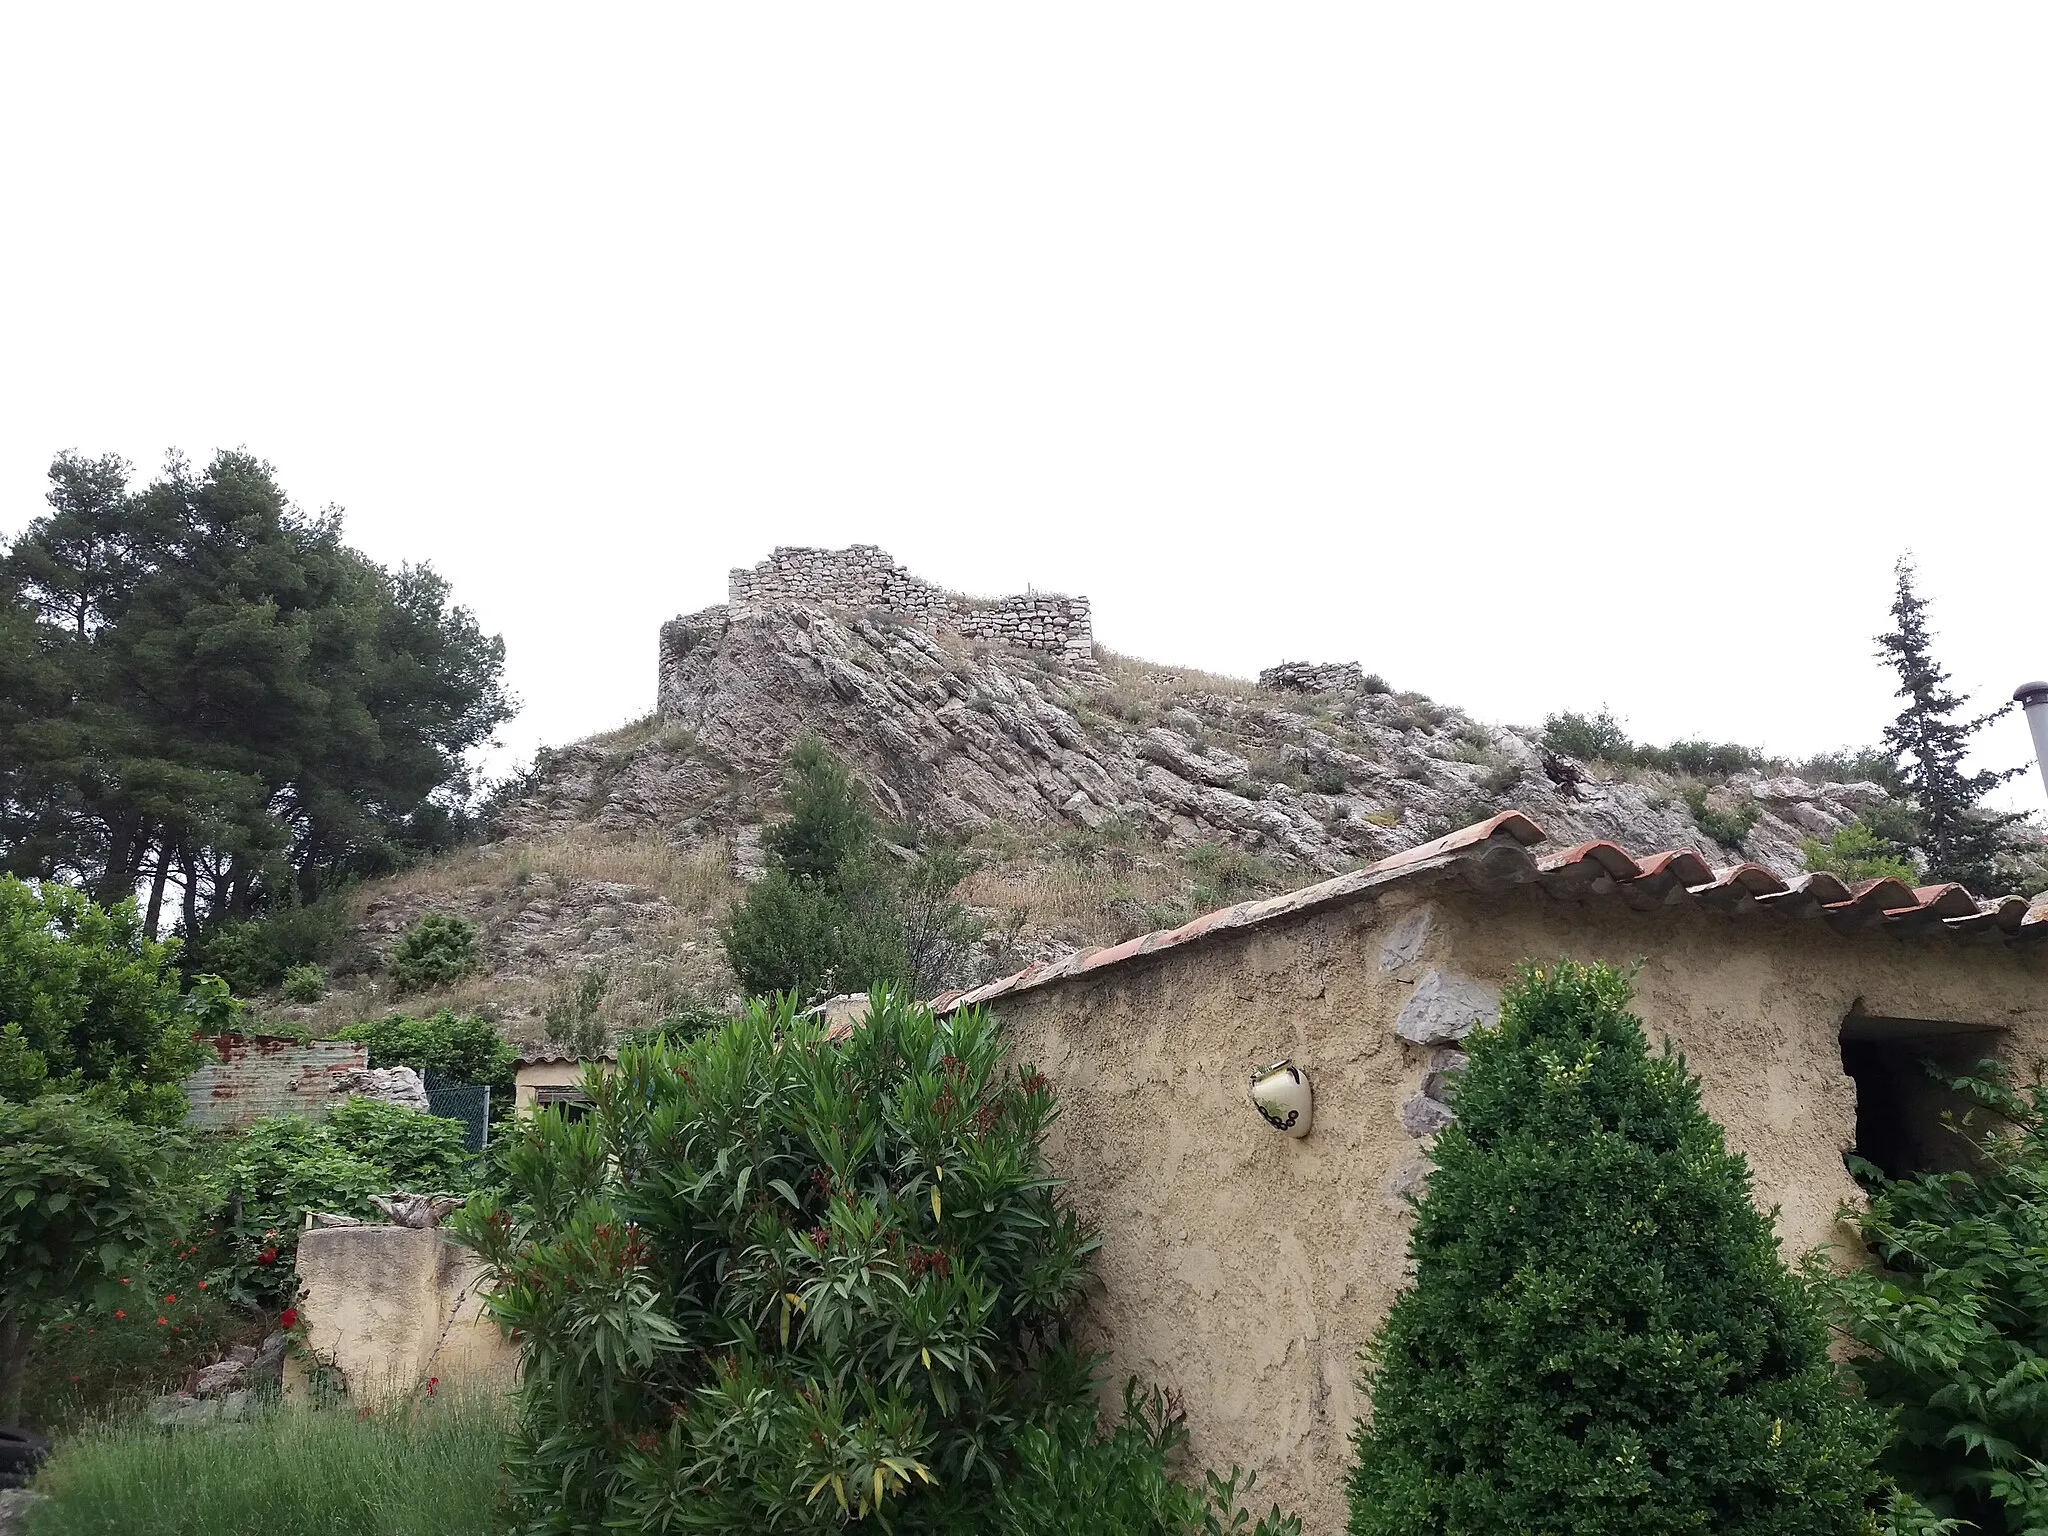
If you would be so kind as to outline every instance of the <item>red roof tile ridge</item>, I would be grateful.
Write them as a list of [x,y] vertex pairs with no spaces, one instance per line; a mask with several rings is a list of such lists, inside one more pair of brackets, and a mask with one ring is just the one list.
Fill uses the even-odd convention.
[[[1908,917],[1910,928],[1938,918],[1953,926],[1971,927],[1990,919],[2006,931],[2048,930],[2048,905],[2031,909],[2019,897],[1978,898],[1957,882],[1942,882],[1916,889],[1889,877],[1850,883],[1822,870],[1786,876],[1751,860],[1715,867],[1693,848],[1666,849],[1638,857],[1608,839],[1595,839],[1535,857],[1519,854],[1523,867],[1554,875],[1590,863],[1617,884],[1670,876],[1654,889],[1672,891],[1674,882],[1695,894],[1737,887],[1750,899],[1783,912],[1865,914],[1882,921]],[[1036,962],[1015,973],[966,990],[940,994],[931,1005],[940,1012],[971,1006],[1021,989],[1100,970],[1203,937],[1314,908],[1389,883],[1389,877],[1420,873],[1434,863],[1493,844],[1523,849],[1546,841],[1546,834],[1525,813],[1511,809],[1355,870],[1281,894],[1213,909],[1173,929],[1150,932],[1108,947],[1079,953],[1057,962]]]

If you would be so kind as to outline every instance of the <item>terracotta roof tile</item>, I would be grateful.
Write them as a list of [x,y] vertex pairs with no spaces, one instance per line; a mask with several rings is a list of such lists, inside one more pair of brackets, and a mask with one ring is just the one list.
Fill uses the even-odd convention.
[[1533,883],[1563,899],[1617,897],[1638,908],[1685,904],[1724,910],[1752,907],[1785,919],[1820,918],[1843,934],[1877,927],[1902,935],[1925,930],[2033,941],[2048,935],[2048,906],[2035,910],[2016,895],[1981,900],[1954,882],[1912,888],[1893,878],[1847,884],[1832,874],[1814,872],[1785,877],[1751,861],[1714,869],[1692,849],[1663,850],[1638,857],[1610,841],[1596,840],[1539,856],[1527,852],[1546,836],[1526,815],[1511,810],[1343,875],[1276,896],[1210,911],[1175,929],[1149,933],[1116,945],[1050,963],[1038,962],[1011,976],[933,1000],[935,1010],[951,1011],[1072,976],[1103,971],[1201,938],[1352,900],[1399,884],[1450,877],[1487,889]]

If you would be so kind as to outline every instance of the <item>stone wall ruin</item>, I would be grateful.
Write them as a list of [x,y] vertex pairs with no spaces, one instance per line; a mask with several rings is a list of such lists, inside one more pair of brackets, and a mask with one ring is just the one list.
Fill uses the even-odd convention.
[[917,578],[875,545],[855,545],[839,550],[778,546],[768,559],[751,568],[736,568],[730,572],[727,611],[735,614],[789,602],[888,613],[929,632],[948,632],[1083,664],[1091,663],[1093,643],[1089,599],[1035,592],[992,599],[975,599],[952,593]]

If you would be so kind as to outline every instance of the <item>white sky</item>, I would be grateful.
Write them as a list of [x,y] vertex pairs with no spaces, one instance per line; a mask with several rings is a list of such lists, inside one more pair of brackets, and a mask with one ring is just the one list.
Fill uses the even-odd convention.
[[[988,595],[1034,585],[1093,597],[1099,640],[1132,654],[1246,674],[1280,659],[1350,660],[1497,721],[1610,703],[1642,738],[1707,735],[1800,752],[1874,738],[1894,709],[1872,651],[1900,551],[1918,555],[1950,668],[1990,702],[2048,668],[2043,359],[2048,357],[2048,12],[2037,5],[971,6],[26,6],[0,16],[0,533],[35,517],[54,450],[120,451],[149,472],[168,448],[250,447],[304,506],[344,505],[352,541],[381,560],[429,559],[508,646],[511,683],[526,702],[499,761],[645,713],[662,619],[722,599],[726,571],[780,544],[878,542],[927,579]],[[2030,756],[2016,716],[1984,751],[1999,765]]]

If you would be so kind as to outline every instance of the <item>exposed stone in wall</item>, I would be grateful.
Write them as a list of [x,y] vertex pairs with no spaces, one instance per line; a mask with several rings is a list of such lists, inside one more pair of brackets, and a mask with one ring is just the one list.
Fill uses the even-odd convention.
[[1345,692],[1362,695],[1367,691],[1366,680],[1357,662],[1320,664],[1304,662],[1286,662],[1261,671],[1258,679],[1260,686],[1277,690],[1308,693],[1325,692]]
[[729,608],[736,612],[789,603],[805,603],[892,614],[929,631],[946,631],[1084,663],[1092,658],[1092,620],[1087,598],[1035,592],[982,601],[954,594],[917,578],[876,546],[856,545],[837,550],[780,546],[760,565],[730,571]]

